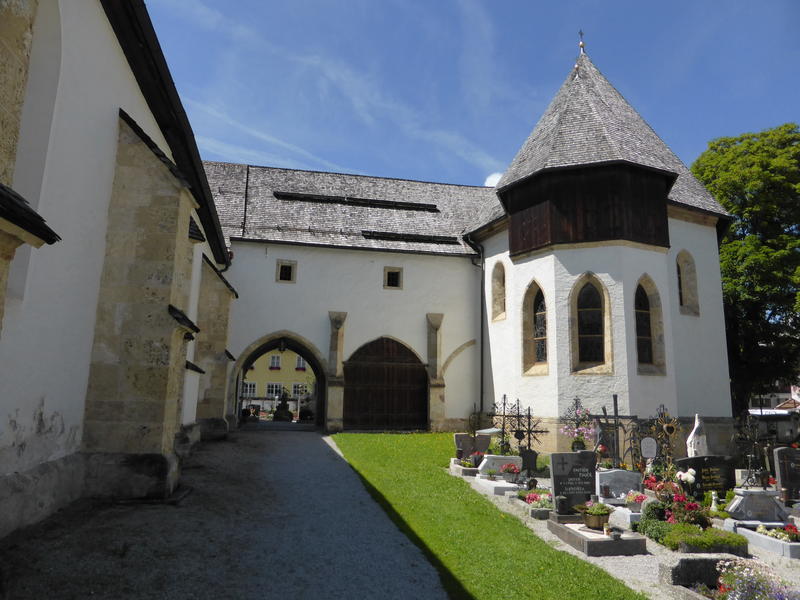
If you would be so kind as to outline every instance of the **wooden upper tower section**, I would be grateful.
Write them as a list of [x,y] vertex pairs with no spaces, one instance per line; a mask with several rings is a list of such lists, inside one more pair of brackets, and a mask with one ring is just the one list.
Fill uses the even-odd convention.
[[664,247],[668,247],[667,204],[674,203],[718,214],[726,213],[657,135],[600,72],[582,51],[568,77],[500,180],[496,189],[499,199],[510,216],[509,241],[512,255],[556,244],[618,240],[626,240]]

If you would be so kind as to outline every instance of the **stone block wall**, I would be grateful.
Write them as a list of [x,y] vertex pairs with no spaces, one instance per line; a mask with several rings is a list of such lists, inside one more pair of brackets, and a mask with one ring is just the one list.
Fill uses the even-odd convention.
[[0,0],[0,182],[11,186],[13,176],[23,103],[27,80],[31,46],[33,25],[38,5],[38,0]]
[[[180,429],[180,414],[186,355],[185,329],[167,312],[170,304],[182,310],[187,308],[191,275],[192,250],[188,235],[189,222],[193,201],[181,183],[128,124],[120,119],[116,170],[109,209],[105,257],[100,288],[85,413],[83,451],[103,457],[90,456],[87,471],[87,488],[95,495],[161,495],[170,493],[177,480],[178,472],[173,446],[175,434]],[[136,472],[139,483],[131,487],[132,477],[125,476]]]
[[226,352],[228,340],[228,326],[231,303],[235,296],[233,292],[209,264],[204,261],[202,268],[197,324],[200,329],[195,350],[196,362],[206,373],[201,376],[197,412],[197,419],[200,424],[203,439],[210,439],[223,436],[227,433],[226,408],[229,362]]

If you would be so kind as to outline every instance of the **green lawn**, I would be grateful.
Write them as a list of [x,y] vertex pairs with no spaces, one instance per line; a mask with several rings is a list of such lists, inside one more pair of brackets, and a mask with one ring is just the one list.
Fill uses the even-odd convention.
[[500,511],[463,481],[447,474],[445,469],[453,450],[452,434],[336,434],[334,439],[354,469],[359,473],[368,489],[398,525],[426,554],[439,571],[452,598],[514,600],[518,598],[600,600],[645,599],[604,571],[571,555],[556,550],[537,537],[516,518]]

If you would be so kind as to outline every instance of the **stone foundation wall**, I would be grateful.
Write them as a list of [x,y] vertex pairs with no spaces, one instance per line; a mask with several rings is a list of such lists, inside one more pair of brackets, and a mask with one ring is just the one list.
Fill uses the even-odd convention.
[[204,439],[218,438],[227,434],[226,408],[229,362],[226,352],[228,341],[228,325],[231,305],[234,295],[210,265],[203,261],[197,324],[200,329],[197,339],[195,352],[196,362],[206,373],[201,376],[197,412],[197,417],[202,429]]
[[81,497],[83,493],[85,470],[85,462],[83,454],[75,453],[59,459],[42,463],[35,467],[20,473],[11,473],[0,477],[0,539],[19,528],[36,523],[71,502]]
[[[120,120],[116,170],[109,208],[105,258],[100,288],[85,413],[83,451],[104,456],[88,458],[92,467],[87,470],[87,488],[94,495],[130,496],[170,494],[177,480],[177,461],[174,454],[175,435],[179,430],[186,355],[185,329],[168,313],[169,304],[186,311],[190,286],[192,254],[188,231],[192,200],[182,185],[139,135],[125,121]],[[149,465],[159,462],[158,468],[142,468],[142,459]]]
[[0,0],[0,182],[12,186],[22,109],[28,75],[33,25],[38,5],[38,0]]

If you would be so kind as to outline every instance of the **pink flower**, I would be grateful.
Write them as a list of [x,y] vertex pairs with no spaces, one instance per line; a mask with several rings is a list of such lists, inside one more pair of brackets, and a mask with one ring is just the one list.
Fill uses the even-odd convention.
[[684,507],[686,511],[693,511],[698,510],[700,509],[700,505],[698,503],[694,502],[687,502]]
[[673,500],[676,502],[686,502],[687,499],[685,495],[681,494],[675,494]]

